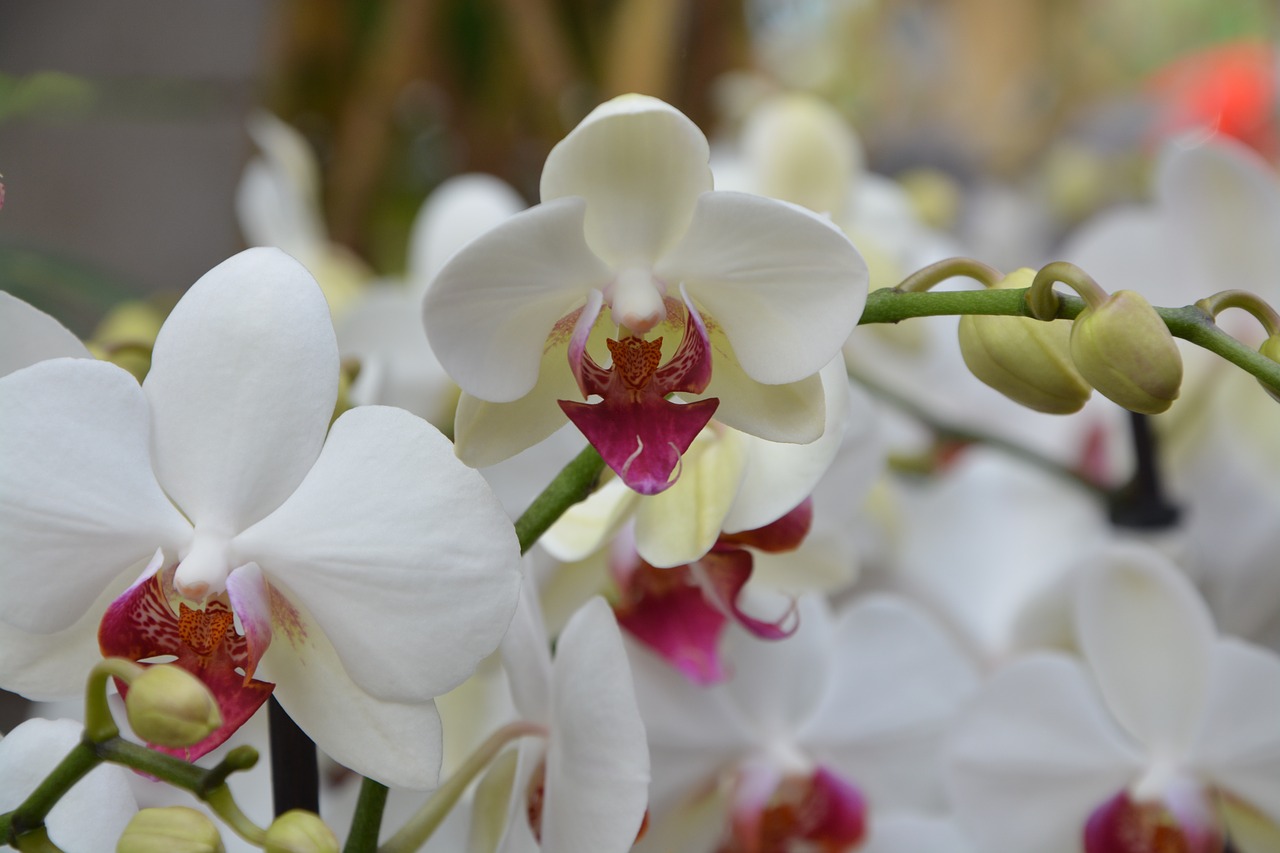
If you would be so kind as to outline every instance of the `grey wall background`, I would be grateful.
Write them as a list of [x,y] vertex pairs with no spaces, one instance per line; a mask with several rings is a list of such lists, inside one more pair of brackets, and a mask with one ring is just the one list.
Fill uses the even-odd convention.
[[[185,288],[207,269],[242,247],[233,212],[233,188],[251,147],[243,128],[243,115],[257,101],[260,74],[265,66],[273,4],[259,0],[122,0],[0,0],[0,73],[21,81],[38,72],[65,72],[90,81],[94,97],[84,108],[62,109],[55,103],[0,119],[0,167],[8,193],[0,218],[0,250],[35,250],[102,270],[123,285],[148,291]],[[15,104],[15,93],[0,91],[0,115]]]

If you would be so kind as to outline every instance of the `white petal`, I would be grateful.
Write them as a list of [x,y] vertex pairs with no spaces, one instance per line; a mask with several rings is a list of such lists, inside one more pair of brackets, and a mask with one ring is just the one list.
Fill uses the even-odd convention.
[[537,206],[516,215],[468,244],[442,268],[424,299],[423,316],[429,344],[446,370],[466,392],[493,402],[510,402],[527,394],[537,382],[541,356],[551,337],[569,339],[572,323],[559,327],[558,322],[585,301],[588,291],[604,287],[613,274],[588,248],[583,236],[584,203],[579,199],[567,199]]
[[1095,499],[1059,479],[994,450],[969,449],[942,480],[929,488],[912,510],[912,517],[922,521],[907,528],[902,562],[908,577],[947,613],[985,654],[997,659],[1018,649],[1019,625],[1029,607],[1054,590],[1082,554],[1108,535],[1106,521]]
[[648,801],[649,758],[645,729],[638,710],[630,669],[614,615],[602,598],[592,599],[572,617],[557,643],[553,677],[553,713],[547,753],[545,799],[542,827],[542,849],[562,853],[626,853],[636,839]]
[[748,441],[746,476],[730,511],[724,520],[723,530],[730,533],[756,529],[776,520],[810,496],[830,467],[841,448],[850,414],[849,385],[843,358],[838,356],[820,372],[824,393],[824,431],[820,438],[808,444],[787,444],[752,438]]
[[514,612],[520,583],[518,548],[511,523],[481,476],[455,459],[447,440],[429,425],[404,411],[385,407],[359,407],[340,416],[308,478],[278,511],[238,537],[232,545],[241,562],[257,561],[273,586],[281,583],[314,616],[355,682],[375,697],[395,701],[424,701],[460,684],[498,644]]
[[29,633],[0,622],[0,688],[14,692],[36,701],[47,701],[83,696],[88,671],[102,659],[98,638],[98,627],[107,608],[137,578],[142,565],[134,565],[111,581],[75,624],[54,633]]
[[1077,631],[1082,652],[1091,665],[1103,696],[1118,721],[1155,755],[1174,761],[1184,756],[1204,711],[1215,631],[1207,608],[1187,579],[1157,551],[1134,544],[1114,546],[1101,553],[1081,578],[1077,608]]
[[1207,776],[1222,790],[1242,799],[1280,825],[1280,661],[1275,654],[1233,639],[1216,642],[1213,651],[1213,667],[1203,725],[1193,748],[1190,763]]
[[153,446],[157,477],[173,499],[194,523],[234,534],[270,513],[294,490],[318,455],[337,395],[338,353],[327,305],[314,279],[298,262],[276,249],[251,249],[230,258],[201,277],[182,298],[159,332],[144,389],[152,406],[154,430]]
[[858,848],[859,853],[907,853],[913,851],[932,853],[977,853],[977,849],[953,821],[933,816],[903,813],[882,816],[878,811],[871,821],[868,836],[863,846]]
[[[94,769],[55,804],[46,821],[50,839],[62,849],[79,853],[112,853],[123,830],[138,808],[129,788],[127,770],[113,765],[103,765]],[[0,743],[0,813],[17,808],[79,741],[82,733],[81,725],[70,720],[32,719],[14,728]]]
[[645,561],[656,567],[667,568],[691,563],[705,555],[718,539],[746,471],[747,437],[732,431],[713,429],[702,430],[682,459],[683,466],[678,481],[664,492],[637,501],[635,538],[637,551]]
[[369,287],[343,315],[337,326],[337,337],[341,356],[359,358],[360,370],[349,394],[355,405],[383,404],[401,407],[442,427],[452,416],[458,390],[435,357],[426,340],[421,321],[419,306],[406,287],[389,285]]
[[621,480],[614,477],[584,500],[570,507],[539,540],[539,544],[554,558],[565,563],[580,561],[604,548],[642,502],[640,497]]
[[874,596],[861,600],[839,618],[832,640],[839,653],[833,656],[833,671],[819,709],[799,737],[865,791],[879,807],[934,809],[940,802],[938,750],[957,713],[978,687],[976,667],[930,617],[906,600],[888,596]]
[[[481,469],[481,473],[502,502],[510,517],[517,518],[547,486],[562,469],[586,447],[586,440],[575,426],[566,421],[549,437],[502,462]],[[460,453],[455,444],[455,452],[470,465],[468,457]],[[515,404],[481,404],[482,407],[511,405]],[[474,404],[476,398],[469,398]]]
[[[286,631],[278,622],[276,636],[263,659],[257,677],[277,684],[273,695],[303,731],[329,756],[348,768],[388,786],[423,790],[437,786],[442,756],[442,736],[439,716],[433,702],[405,703],[378,700],[354,682],[318,623],[293,598],[288,612],[295,618]],[[391,647],[382,651],[385,656],[402,656],[406,650]]]
[[454,176],[441,183],[427,198],[415,218],[409,240],[408,276],[411,288],[421,297],[423,291],[452,255],[474,239],[527,207],[523,198],[506,182],[487,174],[474,173]]
[[798,600],[799,626],[795,633],[785,639],[765,642],[735,627],[729,629],[724,641],[725,655],[733,673],[725,688],[756,734],[756,742],[761,744],[792,739],[815,713],[828,689],[837,653],[831,615],[824,599],[818,596],[806,596]]
[[1220,138],[1197,145],[1173,143],[1161,161],[1156,181],[1160,202],[1169,219],[1173,244],[1194,248],[1201,287],[1228,281],[1223,286],[1255,291],[1270,301],[1280,295],[1273,273],[1280,263],[1280,248],[1273,237],[1280,226],[1280,189],[1273,166],[1242,144]]
[[667,662],[637,642],[628,641],[626,645],[636,686],[636,694],[649,741],[653,772],[650,790],[651,807],[658,816],[691,794],[712,788],[721,770],[744,758],[758,742],[748,722],[724,686],[708,688],[693,684]]
[[9,591],[0,598],[0,618],[25,631],[57,632],[77,622],[103,590],[121,572],[163,547],[172,555],[190,535],[190,527],[163,494],[152,471],[149,441],[150,415],[145,397],[132,376],[112,364],[86,359],[56,359],[37,363],[0,379],[0,442],[6,457],[0,468],[0,588]]
[[[1061,257],[1080,266],[1109,291],[1127,287],[1136,282],[1144,283],[1143,292],[1157,304],[1186,304],[1208,293],[1197,293],[1199,285],[1179,256],[1189,247],[1174,245],[1167,220],[1156,207],[1135,205],[1115,208],[1095,215],[1072,235],[1061,251]],[[1059,291],[1066,292],[1065,287],[1059,286]]]
[[824,219],[798,206],[741,193],[716,192],[700,195],[692,222],[682,242],[660,261],[655,273],[671,283],[682,282],[709,322],[720,327],[732,343],[741,366],[752,379],[768,384],[787,384],[815,374],[836,356],[859,320],[866,300],[869,274],[865,263],[848,238]]
[[586,239],[594,251],[615,266],[632,265],[648,266],[680,238],[688,224],[698,195],[712,188],[708,145],[700,130],[678,110],[654,98],[640,95],[623,95],[597,107],[549,153],[541,177],[541,200],[545,202],[568,196],[579,196],[587,201]]
[[327,241],[319,209],[319,178],[316,157],[300,133],[270,113],[258,112],[249,117],[248,130],[263,156],[248,163],[236,193],[236,208],[241,229],[248,243],[257,246],[276,246],[296,255],[309,255]]
[[543,619],[538,599],[538,590],[529,570],[524,573],[519,602],[511,623],[500,645],[503,666],[510,684],[511,698],[520,717],[526,721],[547,724],[550,720],[552,712],[551,686],[552,666],[549,637]]
[[0,290],[0,376],[42,360],[61,357],[92,357],[79,339],[54,318],[12,295]]
[[1001,670],[989,681],[953,732],[947,756],[947,780],[959,823],[973,836],[979,849],[1015,853],[1078,852],[1084,825],[1092,811],[1135,780],[1142,760],[1108,717],[1101,700],[1080,664],[1058,655],[1032,654]]
[[825,422],[824,393],[820,377],[815,374],[797,382],[781,385],[762,384],[745,373],[724,333],[717,328],[709,331],[715,352],[712,378],[707,388],[697,399],[716,397],[720,402],[715,414],[716,420],[737,430],[769,441],[808,444],[821,436]]
[[477,468],[495,465],[533,447],[554,434],[568,423],[564,411],[557,405],[556,400],[578,400],[580,392],[569,368],[563,347],[555,347],[546,352],[536,386],[522,398],[508,403],[487,402],[464,392],[460,397],[454,423],[455,452],[464,463]]

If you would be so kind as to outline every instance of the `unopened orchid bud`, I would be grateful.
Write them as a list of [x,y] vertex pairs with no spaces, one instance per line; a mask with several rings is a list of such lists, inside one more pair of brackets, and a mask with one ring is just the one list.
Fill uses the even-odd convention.
[[340,847],[337,837],[321,819],[314,813],[299,809],[295,809],[287,812],[275,820],[266,831],[263,847],[265,853],[339,853]]
[[[1272,335],[1265,340],[1259,349],[1261,354],[1275,362],[1280,362],[1280,335]],[[1280,402],[1280,390],[1272,387],[1259,379],[1259,383],[1266,392],[1274,399]]]
[[[986,384],[1017,402],[1034,410],[1055,414],[1067,414],[1079,410],[1089,398],[1092,389],[1073,364],[1069,348],[1071,326],[1068,321],[1044,321],[1023,317],[976,315],[966,315],[959,320],[959,339],[963,358],[972,373]],[[1035,275],[1035,270],[1024,268],[1011,273],[994,286],[999,289],[1029,288]]]
[[225,849],[217,827],[209,817],[197,810],[185,807],[143,808],[128,823],[117,844],[116,853],[224,853]]
[[218,706],[211,692],[197,677],[179,667],[170,665],[156,665],[148,668],[132,681],[126,699],[126,707],[129,723],[137,735],[151,743],[174,748],[188,747],[200,742],[216,730],[222,722]]
[[1096,389],[1111,400],[1132,411],[1145,414],[1157,414],[1167,410],[1178,396],[1183,372],[1181,357],[1172,336],[1164,322],[1145,298],[1135,291],[1118,291],[1096,306],[1088,306],[1074,321],[1070,342],[1071,355],[1082,376]]

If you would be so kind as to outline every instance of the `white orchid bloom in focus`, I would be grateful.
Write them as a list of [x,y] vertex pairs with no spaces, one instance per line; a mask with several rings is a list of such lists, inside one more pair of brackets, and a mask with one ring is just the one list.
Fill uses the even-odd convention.
[[[712,415],[733,428],[774,441],[804,443],[818,439],[823,429],[823,395],[817,372],[835,356],[859,318],[866,296],[867,268],[851,243],[826,220],[795,206],[741,193],[713,192],[707,140],[689,118],[650,96],[625,95],[599,106],[550,152],[542,173],[541,203],[475,240],[446,264],[427,294],[423,316],[432,349],[463,390],[455,430],[460,458],[476,467],[494,464],[550,435],[567,417],[578,426],[619,476],[637,491],[652,494],[669,487],[684,452]],[[682,404],[667,398],[673,393],[693,401]]]
[[[1001,670],[987,683],[957,727],[949,752],[948,776],[959,819],[984,849],[1021,853],[1112,853],[1168,848],[1197,853],[1222,851],[1225,833],[1219,801],[1274,826],[1280,823],[1280,658],[1241,641],[1217,636],[1208,609],[1185,577],[1156,551],[1130,544],[1109,550],[1081,576],[1075,626],[1084,660],[1048,653],[1030,655]],[[1249,847],[1238,836],[1232,840],[1246,853],[1268,853],[1274,846]]]
[[363,407],[347,412],[328,428],[337,392],[338,354],[326,304],[313,279],[297,262],[277,250],[255,249],[237,255],[203,276],[175,307],[156,340],[151,370],[143,386],[115,365],[86,359],[46,359],[0,379],[0,624],[25,641],[0,647],[0,684],[43,698],[79,693],[84,675],[83,650],[96,632],[103,652],[139,660],[168,654],[206,681],[218,699],[225,725],[190,751],[191,758],[217,745],[264,701],[271,690],[304,731],[334,758],[378,780],[411,788],[434,785],[440,761],[439,719],[430,700],[459,683],[497,646],[514,609],[519,581],[517,542],[507,517],[479,475],[457,462],[446,439],[422,420],[395,408]]

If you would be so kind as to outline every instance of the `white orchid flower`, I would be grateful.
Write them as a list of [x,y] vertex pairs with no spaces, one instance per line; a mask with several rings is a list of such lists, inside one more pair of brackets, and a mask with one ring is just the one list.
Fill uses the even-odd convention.
[[[45,821],[50,840],[61,849],[81,853],[114,853],[119,838],[138,806],[129,786],[130,770],[105,763],[95,768],[73,786],[54,806]],[[80,741],[83,733],[82,725],[71,720],[32,719],[20,724],[0,740],[0,814],[19,807]]]
[[226,725],[190,753],[207,752],[255,710],[275,683],[277,699],[309,735],[335,759],[378,780],[413,788],[434,785],[440,758],[439,718],[430,699],[461,682],[497,644],[514,609],[519,577],[516,539],[504,512],[478,474],[456,462],[446,439],[423,421],[398,409],[361,406],[329,425],[337,390],[338,354],[326,304],[313,279],[297,262],[275,249],[240,253],[203,276],[180,301],[157,337],[151,370],[143,386],[115,365],[84,359],[44,360],[0,379],[0,559],[0,623],[30,639],[0,648],[0,684],[45,696],[78,692],[84,673],[78,652],[97,631],[104,652],[140,659],[169,654],[202,676],[218,697]]
[[495,847],[499,853],[531,849],[568,853],[626,853],[643,827],[648,799],[649,773],[648,748],[623,641],[609,606],[600,597],[590,600],[572,616],[558,638],[553,660],[533,584],[526,583],[517,614],[501,648],[515,706],[524,720],[546,726],[546,739],[526,738],[520,746],[506,814],[506,826]]
[[377,282],[357,295],[335,325],[342,358],[354,357],[359,360],[359,372],[348,395],[355,405],[385,404],[401,407],[443,428],[452,422],[458,391],[432,352],[422,329],[421,304],[428,285],[445,262],[468,242],[526,207],[525,203],[507,183],[489,175],[470,174],[453,177],[440,184],[423,203],[411,229],[405,280]]
[[788,639],[765,643],[737,630],[730,635],[727,655],[734,677],[710,689],[693,685],[645,649],[631,645],[638,698],[649,736],[654,782],[650,790],[654,840],[644,839],[637,850],[660,850],[669,822],[681,823],[680,837],[708,839],[706,846],[684,846],[682,851],[744,851],[760,849],[766,829],[773,849],[853,849],[881,813],[938,809],[942,802],[937,749],[950,721],[976,686],[974,667],[936,624],[919,609],[893,596],[864,598],[833,619],[822,598],[802,598],[799,630]]
[[[957,727],[949,752],[948,778],[959,818],[983,849],[1022,853],[1071,853],[1150,849],[1166,844],[1195,853],[1222,850],[1225,830],[1215,801],[1220,797],[1272,824],[1280,823],[1280,658],[1241,641],[1217,636],[1208,609],[1185,577],[1156,551],[1130,544],[1107,551],[1081,576],[1075,626],[1084,660],[1048,653],[1029,655],[999,672],[988,682]],[[1247,853],[1264,853],[1274,847],[1253,848],[1233,839]]]
[[[819,438],[824,422],[819,370],[835,356],[860,314],[866,295],[867,268],[851,243],[828,222],[795,206],[740,193],[713,192],[706,139],[692,122],[672,107],[648,96],[624,95],[600,106],[551,151],[541,176],[541,203],[472,242],[442,269],[424,302],[425,326],[433,350],[463,390],[455,430],[460,458],[476,467],[494,464],[550,435],[568,416],[630,487],[648,494],[667,488],[681,456],[711,416],[736,429],[774,441],[806,443]],[[682,404],[666,399],[674,392],[695,401]],[[600,314],[606,305],[610,310],[609,329]],[[595,395],[603,399],[597,404],[577,402]]]

